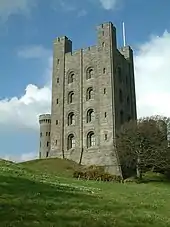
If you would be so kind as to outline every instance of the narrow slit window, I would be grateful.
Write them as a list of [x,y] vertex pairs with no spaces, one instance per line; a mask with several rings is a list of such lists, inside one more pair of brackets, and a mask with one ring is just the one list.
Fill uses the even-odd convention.
[[106,135],[105,133],[104,138],[106,141],[108,137],[107,138],[107,134]]

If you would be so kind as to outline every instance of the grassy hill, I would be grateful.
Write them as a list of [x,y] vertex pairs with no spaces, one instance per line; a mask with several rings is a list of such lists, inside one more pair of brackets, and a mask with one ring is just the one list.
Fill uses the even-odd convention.
[[166,227],[170,226],[170,214],[169,210],[170,198],[170,184],[166,183],[130,184],[105,183],[88,181],[78,181],[70,177],[75,164],[66,160],[50,159],[48,160],[41,160],[17,164],[9,162],[0,161],[0,227],[23,227],[27,226],[32,227],[101,227],[148,227],[152,226],[157,227]]
[[28,169],[36,171],[39,171],[43,173],[57,174],[57,176],[68,177],[72,177],[74,170],[80,168],[80,166],[76,163],[70,160],[66,160],[57,158],[50,158],[48,159],[44,159],[40,160],[40,159],[29,161],[21,163],[19,163],[19,165]]

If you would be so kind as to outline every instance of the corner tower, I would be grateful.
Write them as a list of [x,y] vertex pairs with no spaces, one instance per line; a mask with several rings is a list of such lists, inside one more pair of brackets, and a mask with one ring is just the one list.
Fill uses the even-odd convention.
[[120,52],[124,57],[126,60],[127,69],[125,74],[125,83],[128,85],[126,86],[128,90],[130,103],[129,114],[128,118],[133,120],[137,119],[136,101],[135,83],[134,68],[133,51],[130,46],[126,46],[119,49]]
[[40,145],[39,152],[39,158],[45,158],[49,157],[50,147],[50,142],[51,126],[51,115],[49,114],[43,114],[39,116],[40,132],[40,143],[39,147]]
[[65,101],[66,103],[65,96],[65,64],[65,57],[66,53],[70,52],[71,54],[72,50],[72,42],[65,36],[63,37],[58,37],[58,38],[54,40],[53,55],[53,65],[52,86],[52,95],[51,112],[52,116],[51,117],[51,148],[50,155],[52,156],[56,156],[64,158],[64,136],[65,120],[64,115],[65,117]]

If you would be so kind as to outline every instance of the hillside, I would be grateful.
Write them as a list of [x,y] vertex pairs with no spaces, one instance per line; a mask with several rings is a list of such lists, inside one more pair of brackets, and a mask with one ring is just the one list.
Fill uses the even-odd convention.
[[20,165],[22,167],[28,168],[28,169],[42,172],[43,173],[47,173],[56,174],[59,176],[72,177],[74,170],[80,168],[80,166],[76,163],[70,160],[55,158],[51,158],[47,159],[39,159],[25,162],[17,164]]
[[[169,184],[162,183],[134,184],[125,184],[107,183],[84,181],[78,181],[69,177],[71,174],[66,177],[68,171],[66,171],[65,177],[61,177],[61,174],[57,175],[57,171],[64,170],[62,163],[62,168],[58,168],[55,175],[55,168],[49,167],[54,160],[43,160],[17,164],[1,161],[0,164],[0,227],[23,227],[27,226],[34,227],[101,227],[148,227],[152,226],[157,227],[166,227],[170,226],[170,214],[169,209],[170,199]],[[40,166],[46,166],[46,174]],[[38,167],[40,171],[36,170],[33,169]]]

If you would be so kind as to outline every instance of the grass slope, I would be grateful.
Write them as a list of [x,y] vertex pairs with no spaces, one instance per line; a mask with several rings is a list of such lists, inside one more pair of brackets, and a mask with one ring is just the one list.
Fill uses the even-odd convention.
[[50,158],[48,159],[40,159],[24,162],[23,163],[19,163],[20,166],[29,169],[37,171],[41,171],[42,173],[46,173],[57,174],[57,176],[72,177],[74,170],[80,168],[78,164],[70,160],[55,158]]
[[27,168],[23,167],[25,165],[19,165],[8,162],[0,162],[0,227],[23,227],[27,226],[32,227],[101,227],[148,227],[152,226],[157,227],[170,226],[170,214],[169,210],[170,198],[170,185],[165,183],[139,184],[120,184],[93,182],[77,181],[68,177],[58,177],[53,171],[49,174],[42,171],[34,171],[31,167]]

